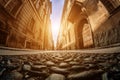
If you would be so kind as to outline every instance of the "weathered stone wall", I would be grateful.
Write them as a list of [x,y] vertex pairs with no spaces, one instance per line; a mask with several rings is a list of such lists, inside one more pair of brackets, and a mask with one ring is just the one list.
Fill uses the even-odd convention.
[[[100,1],[98,3],[96,7],[97,7],[97,10],[96,11],[93,11],[91,12],[92,14],[90,14],[88,13],[88,18],[89,18],[89,21],[93,32],[95,32],[100,27],[101,24],[104,23],[108,19],[109,16],[109,14],[107,10],[105,7]],[[93,4],[94,5],[94,4]],[[88,12],[88,11],[87,12]]]
[[94,43],[95,47],[107,47],[111,45],[120,43],[120,37],[119,39],[120,33],[120,21],[119,16],[120,18],[120,13],[119,11],[116,13],[112,15],[110,14],[102,3],[102,2],[99,1],[96,7],[97,7],[97,10],[91,14],[88,14],[89,18],[89,19],[93,33]]
[[[95,47],[107,47],[111,45],[120,43],[120,37],[119,39],[120,33],[120,11],[115,9],[118,9],[119,5],[118,3],[114,1],[113,3],[111,3],[108,0],[107,2],[103,0],[101,3],[101,0],[76,0],[82,2],[82,4],[80,5],[80,2],[78,8],[80,9],[73,8],[73,4],[75,4],[76,3],[73,3],[68,0],[66,0],[66,2],[64,6],[62,19],[60,33],[64,33],[62,34],[64,35],[60,35],[59,38],[62,36],[63,38],[59,39],[61,40],[61,43],[58,43],[64,46],[64,50],[66,48],[73,49],[73,47],[71,47],[75,45],[75,47],[74,49],[88,48]],[[73,26],[72,24],[71,29],[69,29],[68,28],[70,27],[68,23],[67,25],[68,22],[72,22]],[[113,4],[115,4],[116,7],[111,9],[111,6]],[[86,23],[84,23],[83,24],[82,19],[86,19]],[[64,34],[66,32],[70,32],[70,36],[68,37],[69,34]],[[111,14],[114,10],[114,12],[118,11],[118,12],[111,15]],[[85,24],[87,24],[90,26],[85,28]],[[73,16],[78,15],[76,18]],[[73,20],[73,17],[75,21],[71,21]],[[70,30],[74,30],[74,32],[73,32]],[[75,37],[75,40],[72,39]],[[74,2],[74,0],[70,0],[72,1]],[[112,4],[110,5],[108,4]],[[82,7],[80,7],[81,6],[82,5]],[[67,18],[69,19],[66,19]]]
[[[43,1],[38,0],[37,3],[34,3],[33,0],[15,0],[15,1],[20,2],[20,1],[22,2],[20,6],[19,5],[15,6],[17,4],[16,2],[13,6],[12,1],[13,3],[15,2],[13,0],[9,0],[11,1],[9,2],[2,0],[0,0],[0,36],[3,36],[1,37],[0,38],[0,45],[5,46],[18,48],[22,48],[37,49],[43,49],[45,39],[43,34],[45,34],[45,28],[49,26],[50,25],[45,25],[48,20],[50,17],[50,12],[49,13],[47,11],[49,11],[51,10],[51,6],[46,4],[50,4],[50,2],[49,0]],[[14,15],[10,12],[11,7],[15,8],[15,10],[13,9],[12,9],[14,13],[18,13]],[[9,6],[5,7],[6,6],[2,3],[9,4]],[[49,14],[46,14],[45,16],[45,13],[47,13]],[[52,39],[52,35],[51,38],[49,39]],[[18,7],[20,8],[16,9]],[[36,6],[37,4],[37,8]],[[13,7],[14,6],[16,7]],[[49,17],[46,17],[47,16]]]
[[112,16],[110,16],[110,18],[101,25],[94,33],[94,37],[95,45],[96,47],[107,46],[120,43],[120,17],[119,19],[120,15],[120,12],[118,12],[118,13]]
[[[39,36],[36,34],[40,34],[38,33],[40,32],[35,30],[40,30],[40,26],[37,25],[38,20],[37,16],[34,11],[33,7],[28,0],[27,0],[22,4],[22,8],[19,13],[15,20],[10,20],[8,21],[9,25],[10,27],[11,25],[11,29],[10,33],[11,33],[9,36],[7,44],[8,46],[22,48],[36,48],[36,49],[38,48],[34,45],[37,43],[36,38]],[[33,21],[33,25],[35,26],[29,25],[32,19],[36,22],[34,22]],[[27,42],[27,41],[29,42],[31,47],[25,47],[28,45]],[[16,39],[13,39],[14,36]],[[40,43],[38,43],[39,45],[40,47]],[[23,36],[24,38],[24,39],[22,38]]]

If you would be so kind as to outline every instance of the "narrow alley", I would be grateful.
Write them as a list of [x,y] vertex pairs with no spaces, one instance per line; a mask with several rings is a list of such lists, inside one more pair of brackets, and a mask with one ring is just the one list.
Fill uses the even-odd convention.
[[120,0],[0,0],[0,80],[120,80]]

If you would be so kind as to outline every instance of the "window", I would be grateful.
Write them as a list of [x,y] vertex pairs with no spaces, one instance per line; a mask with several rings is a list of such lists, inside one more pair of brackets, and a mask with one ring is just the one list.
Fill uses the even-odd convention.
[[120,6],[120,0],[101,0],[101,1],[104,5],[110,14],[112,14],[113,11]]
[[5,10],[13,16],[16,16],[21,5],[22,5],[22,1],[20,0],[0,0],[0,5],[5,8]]

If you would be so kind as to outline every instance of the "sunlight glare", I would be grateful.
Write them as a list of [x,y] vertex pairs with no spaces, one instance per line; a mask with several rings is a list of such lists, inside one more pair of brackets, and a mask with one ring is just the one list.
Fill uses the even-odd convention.
[[52,29],[52,34],[54,43],[54,47],[56,47],[57,43],[57,39],[59,31],[61,20],[63,8],[64,2],[64,0],[51,0],[52,2],[52,13],[51,17]]
[[54,44],[54,45],[56,48],[58,34],[59,33],[60,23],[60,22],[53,21],[55,22],[53,23],[52,21],[52,32]]

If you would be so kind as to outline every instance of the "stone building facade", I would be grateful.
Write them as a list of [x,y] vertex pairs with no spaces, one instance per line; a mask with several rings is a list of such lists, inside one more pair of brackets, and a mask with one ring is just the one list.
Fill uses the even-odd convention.
[[62,18],[61,23],[61,27],[59,33],[57,47],[59,49],[82,49],[86,48],[105,47],[116,46],[120,45],[120,17],[120,0],[65,0],[65,1]]
[[[19,48],[37,49],[44,49],[44,39],[45,29],[43,28],[49,27],[45,24],[50,22],[50,18],[49,16],[51,13],[51,3],[50,0],[0,0],[0,45],[3,46]],[[53,37],[49,38],[52,39],[52,38]],[[49,4],[50,4],[50,5],[46,5]]]
[[[50,17],[51,12],[52,14],[52,3],[48,2],[50,3],[46,2],[46,10],[49,10],[45,13],[46,17],[45,22],[46,20],[45,25],[47,27],[44,27],[44,35],[43,33],[44,37],[44,50],[51,50],[52,49],[53,50],[54,49],[54,45],[52,33],[52,27]],[[49,0],[45,0],[47,1]]]

